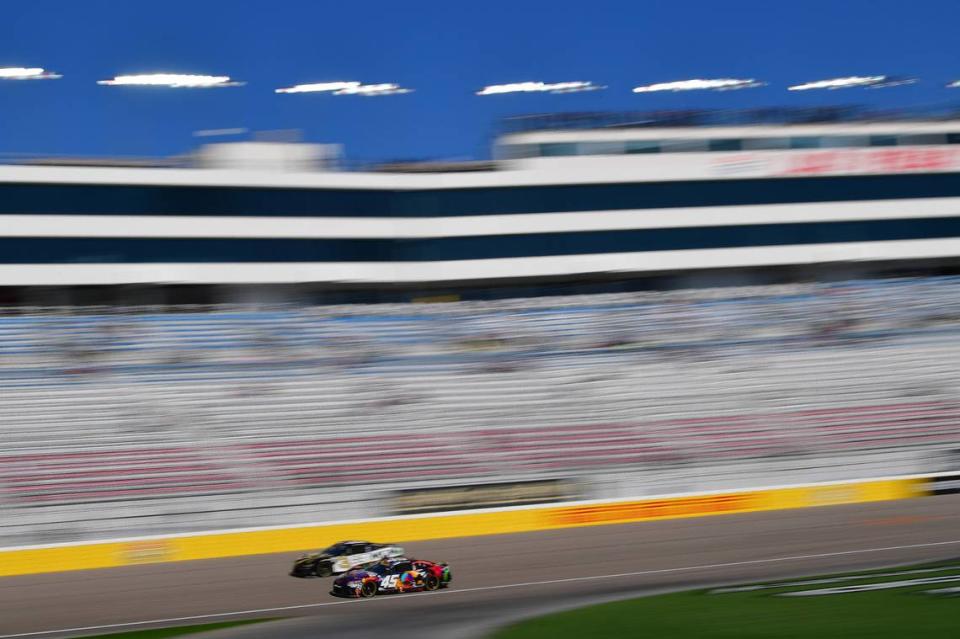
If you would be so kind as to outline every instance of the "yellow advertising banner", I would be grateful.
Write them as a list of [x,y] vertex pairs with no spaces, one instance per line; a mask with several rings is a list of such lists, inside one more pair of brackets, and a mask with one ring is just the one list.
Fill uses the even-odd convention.
[[460,537],[539,531],[543,530],[814,507],[904,499],[926,495],[927,480],[910,478],[737,491],[646,499],[572,503],[557,505],[481,510],[348,522],[209,533],[79,544],[0,549],[0,576],[54,572],[283,552],[296,552],[324,547],[344,539],[364,539],[398,543]]

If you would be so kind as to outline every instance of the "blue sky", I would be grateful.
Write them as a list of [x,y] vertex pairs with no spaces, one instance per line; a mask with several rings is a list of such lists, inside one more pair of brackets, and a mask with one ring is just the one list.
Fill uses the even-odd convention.
[[[730,1],[592,0],[376,1],[288,0],[167,0],[160,2],[101,0],[23,0],[4,3],[5,18],[0,22],[0,66],[41,66],[65,74],[59,81],[0,83],[0,153],[166,155],[187,151],[194,145],[193,130],[244,127],[253,130],[300,129],[308,141],[344,143],[349,158],[368,159],[481,157],[487,152],[496,119],[509,114],[570,110],[607,110],[852,103],[895,106],[960,103],[960,90],[944,90],[944,83],[960,77],[960,59],[954,49],[960,4],[957,0],[734,0]],[[229,75],[249,83],[244,87],[212,90],[174,90],[97,86],[94,81],[120,74],[162,70]],[[328,80],[395,82],[417,89],[413,94],[375,98],[273,94],[277,86]],[[841,74],[916,74],[921,84],[884,90],[786,93],[787,84]],[[634,85],[696,77],[763,78],[770,87],[728,93],[631,94]],[[590,80],[611,86],[607,91],[569,95],[517,95],[477,97],[472,92],[486,84],[527,80]]]

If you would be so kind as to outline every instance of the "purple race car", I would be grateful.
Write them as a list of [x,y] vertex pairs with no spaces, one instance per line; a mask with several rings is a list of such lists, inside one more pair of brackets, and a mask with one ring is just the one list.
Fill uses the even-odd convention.
[[427,591],[434,591],[447,586],[453,578],[450,568],[446,563],[438,563],[424,560],[403,558],[390,558],[363,570],[355,570],[341,576],[334,581],[331,592],[333,596],[362,598],[371,597],[379,594]]

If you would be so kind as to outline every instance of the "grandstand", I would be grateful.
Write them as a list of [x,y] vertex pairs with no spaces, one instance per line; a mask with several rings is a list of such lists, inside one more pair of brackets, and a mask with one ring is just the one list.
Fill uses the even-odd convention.
[[325,146],[261,142],[214,145],[170,162],[85,162],[58,160],[0,165],[0,545],[382,516],[394,512],[397,490],[555,479],[582,498],[626,497],[930,471],[958,449],[957,336],[960,320],[960,122],[955,113],[803,110],[530,116],[506,123],[489,163],[382,166],[379,171],[344,171]]
[[585,496],[615,496],[612,491],[661,492],[708,481],[718,489],[742,482],[835,479],[927,470],[935,453],[952,448],[960,438],[959,369],[960,277],[921,278],[411,305],[7,308],[0,320],[0,432],[3,438],[0,459],[0,541],[5,545],[383,514],[381,501],[395,489],[525,478],[560,478],[578,481]]

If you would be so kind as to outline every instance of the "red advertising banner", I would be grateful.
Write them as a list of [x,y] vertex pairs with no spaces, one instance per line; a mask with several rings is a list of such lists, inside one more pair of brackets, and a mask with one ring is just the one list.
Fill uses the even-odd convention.
[[936,148],[927,149],[907,148],[903,149],[854,150],[834,150],[798,153],[788,156],[779,174],[786,175],[815,175],[841,173],[898,173],[918,171],[922,172],[955,170],[960,166],[960,150]]
[[802,151],[779,151],[734,153],[726,154],[711,160],[711,173],[727,176],[777,176],[798,177],[855,174],[893,174],[917,172],[941,172],[960,171],[960,148],[940,147],[905,147],[901,148],[841,149]]

